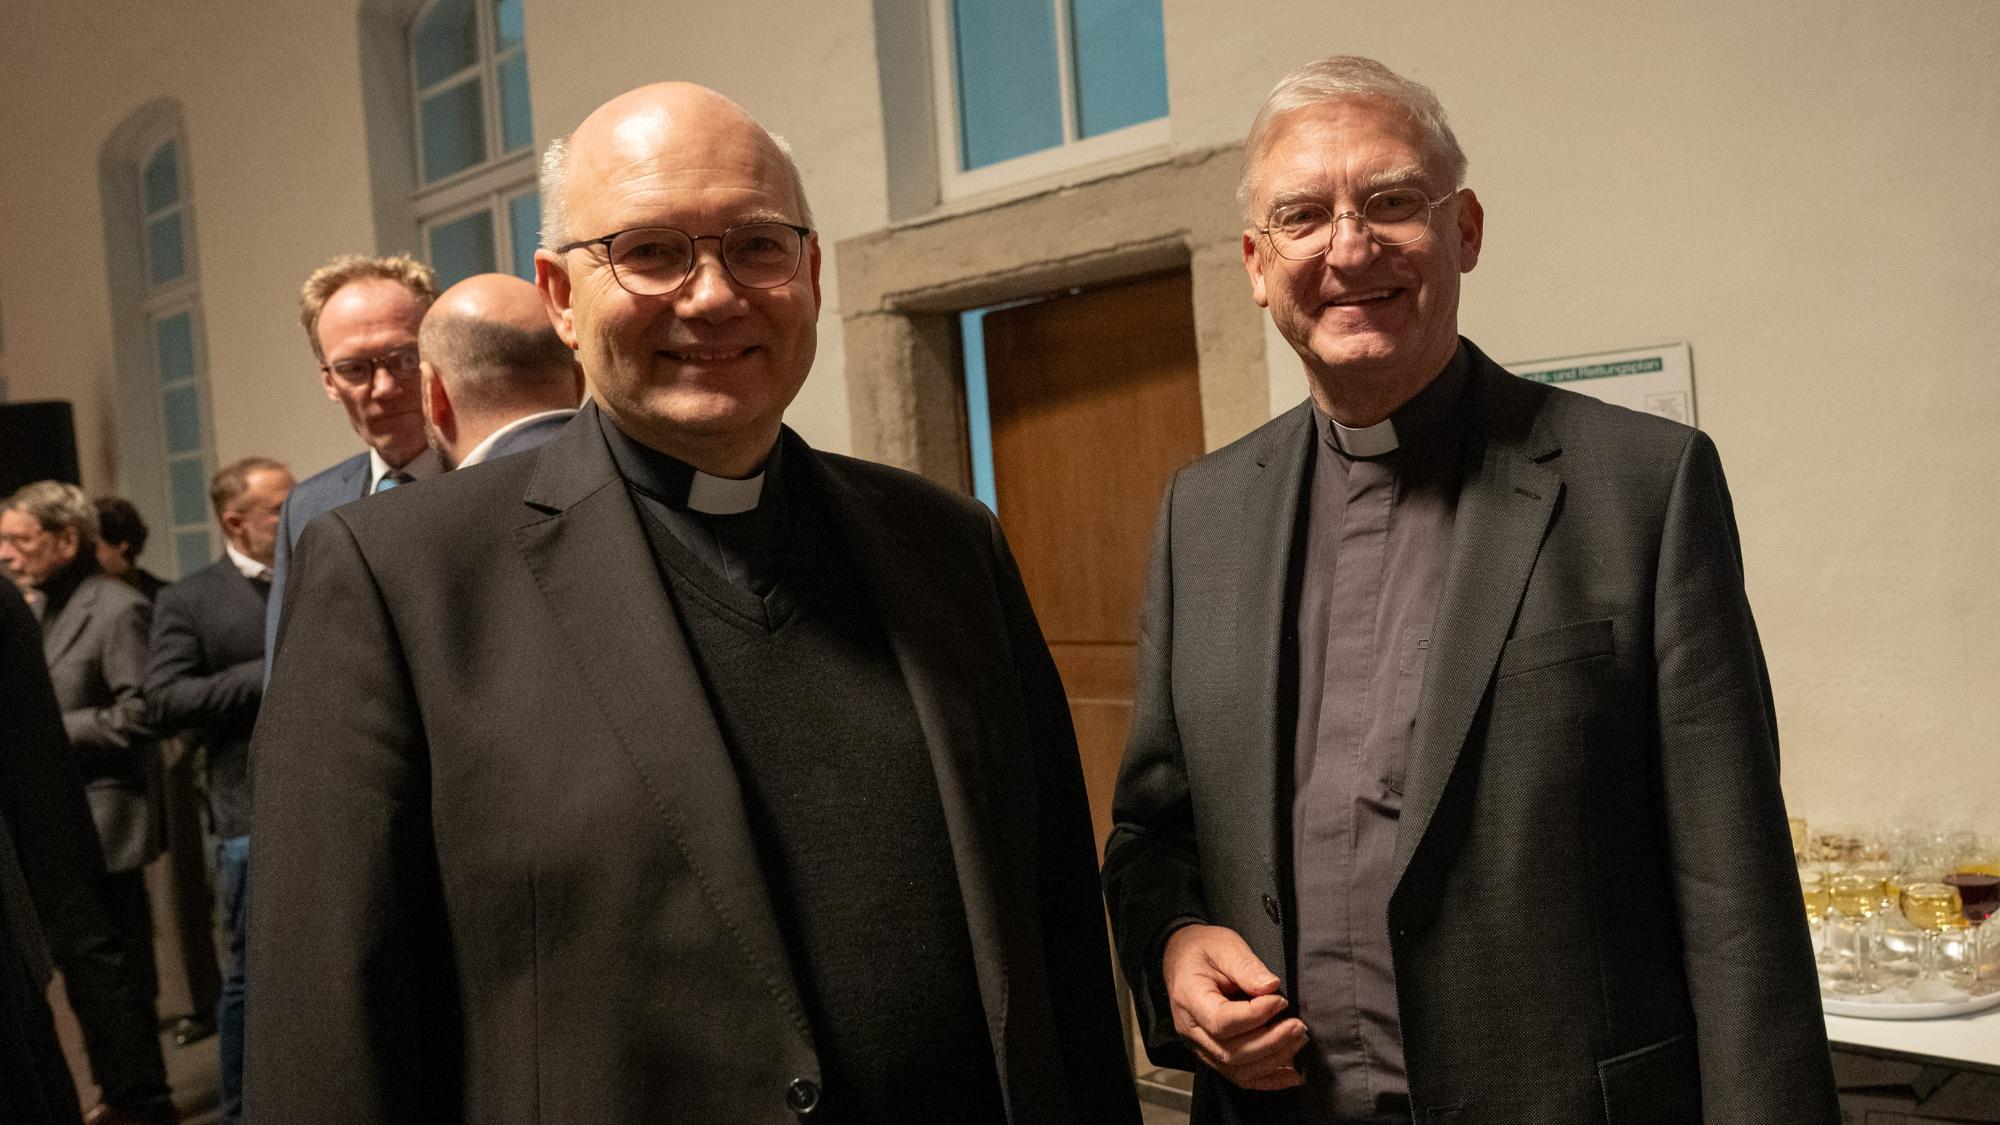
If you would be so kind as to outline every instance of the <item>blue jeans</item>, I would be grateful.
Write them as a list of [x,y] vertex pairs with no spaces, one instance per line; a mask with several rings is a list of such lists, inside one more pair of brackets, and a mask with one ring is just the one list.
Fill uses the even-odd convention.
[[220,904],[230,935],[227,963],[224,969],[216,1019],[220,1061],[220,1120],[223,1125],[241,1125],[244,1045],[245,963],[247,908],[247,885],[250,839],[247,835],[221,838],[217,844],[216,879]]

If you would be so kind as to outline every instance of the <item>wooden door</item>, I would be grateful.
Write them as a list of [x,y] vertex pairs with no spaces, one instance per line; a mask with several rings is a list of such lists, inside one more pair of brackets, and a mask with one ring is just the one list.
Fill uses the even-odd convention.
[[1078,738],[1099,850],[1111,826],[1109,802],[1131,719],[1139,613],[1156,507],[1173,471],[1204,452],[1189,273],[1180,271],[989,313],[984,332],[997,509],[1066,689]]

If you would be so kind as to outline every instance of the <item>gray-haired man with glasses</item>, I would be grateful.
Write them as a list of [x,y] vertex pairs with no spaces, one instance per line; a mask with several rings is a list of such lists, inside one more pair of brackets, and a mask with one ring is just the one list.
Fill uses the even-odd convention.
[[541,448],[329,514],[298,545],[301,584],[256,736],[259,889],[252,902],[251,1116],[268,1121],[917,1122],[1137,1125],[1138,1115],[1112,992],[1085,793],[1062,689],[998,525],[978,503],[897,470],[811,450],[782,420],[813,363],[819,305],[820,242],[789,151],[738,105],[700,86],[666,83],[613,98],[546,155],[538,280],[549,316],[589,377],[595,399]]
[[1778,781],[1775,724],[1726,487],[1713,445],[1697,431],[1509,375],[1456,332],[1460,280],[1480,259],[1484,211],[1465,181],[1466,160],[1433,93],[1368,59],[1337,57],[1306,64],[1280,82],[1251,126],[1240,193],[1250,290],[1302,361],[1307,402],[1178,474],[1162,507],[1145,612],[1133,730],[1117,788],[1104,872],[1121,954],[1155,1061],[1197,1070],[1195,1125],[1238,1122],[1830,1125],[1839,1119]]

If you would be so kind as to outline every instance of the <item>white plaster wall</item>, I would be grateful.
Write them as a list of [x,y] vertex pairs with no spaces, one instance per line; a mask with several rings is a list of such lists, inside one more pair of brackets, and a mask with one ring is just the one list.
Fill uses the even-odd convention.
[[[1796,812],[1823,820],[1936,817],[2000,830],[2000,594],[2000,521],[1995,520],[2000,471],[2000,208],[2000,7],[1978,0],[1626,4],[1549,0],[1526,6],[1457,3],[1396,10],[1314,6],[1267,2],[1168,4],[1175,143],[1197,145],[1239,138],[1266,89],[1296,61],[1337,52],[1371,54],[1437,89],[1472,160],[1469,181],[1487,208],[1485,254],[1466,286],[1460,328],[1502,362],[1683,340],[1692,344],[1700,424],[1718,440],[1728,470],[1780,712],[1787,789]],[[1303,397],[1296,361],[1288,351],[1272,353],[1274,413]]]
[[98,164],[103,141],[135,108],[159,96],[178,99],[184,115],[218,460],[271,452],[310,472],[352,452],[355,442],[338,407],[326,402],[296,315],[297,286],[314,264],[340,250],[371,247],[352,13],[295,0],[259,4],[71,5],[7,3],[0,49],[0,96],[10,108],[0,119],[0,144],[16,158],[0,162],[0,226],[11,233],[0,247],[13,399],[60,397],[76,401],[87,488],[118,488],[115,424],[111,416],[113,364]]

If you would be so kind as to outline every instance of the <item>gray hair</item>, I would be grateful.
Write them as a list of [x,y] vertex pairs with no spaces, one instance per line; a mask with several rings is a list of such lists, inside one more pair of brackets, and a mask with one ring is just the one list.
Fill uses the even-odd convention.
[[1245,147],[1245,161],[1237,192],[1237,201],[1246,221],[1254,225],[1258,217],[1252,214],[1256,169],[1268,147],[1273,126],[1285,114],[1314,105],[1353,99],[1381,99],[1405,112],[1422,137],[1423,156],[1427,171],[1444,182],[1436,186],[1454,191],[1463,185],[1468,162],[1448,124],[1444,109],[1431,88],[1400,76],[1376,60],[1356,56],[1334,56],[1305,63],[1282,78],[1267,97],[1253,121]]
[[[569,136],[553,139],[544,151],[540,162],[539,185],[541,216],[540,246],[552,252],[573,240],[575,236],[570,226],[566,190],[569,160]],[[781,155],[791,190],[800,212],[800,222],[807,227],[815,227],[811,209],[792,147],[781,135],[766,130],[766,134]]]
[[419,351],[447,384],[447,391],[456,409],[472,414],[523,403],[539,402],[574,392],[575,356],[550,325],[531,330],[472,316],[447,314],[426,316],[420,329]]
[[96,507],[81,488],[73,484],[52,480],[45,480],[24,485],[0,504],[0,509],[18,512],[37,519],[45,530],[58,534],[68,528],[76,531],[79,553],[86,555],[93,551],[98,540],[99,515]]

